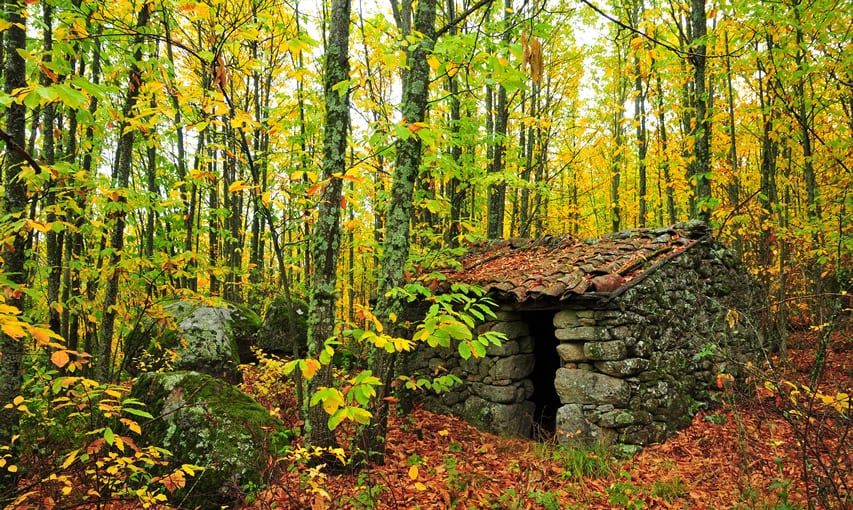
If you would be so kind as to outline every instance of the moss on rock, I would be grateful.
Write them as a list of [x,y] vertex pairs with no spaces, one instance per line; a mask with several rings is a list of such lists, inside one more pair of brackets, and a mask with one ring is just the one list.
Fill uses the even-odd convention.
[[173,495],[173,499],[186,505],[214,508],[239,502],[247,485],[260,485],[267,468],[267,458],[278,442],[286,441],[284,425],[250,397],[226,382],[208,375],[190,371],[141,374],[134,384],[131,395],[144,403],[155,418],[142,424],[143,436],[146,443],[168,449],[171,453],[169,471],[187,463],[201,466],[206,469],[187,481],[187,487]]
[[192,370],[223,378],[234,383],[239,380],[238,366],[241,362],[241,354],[246,355],[254,342],[260,327],[260,319],[254,312],[240,305],[226,304],[215,306],[183,300],[169,303],[162,307],[162,313],[158,316],[149,317],[130,333],[126,339],[125,352],[128,359],[125,365],[132,376],[142,372],[169,370]]

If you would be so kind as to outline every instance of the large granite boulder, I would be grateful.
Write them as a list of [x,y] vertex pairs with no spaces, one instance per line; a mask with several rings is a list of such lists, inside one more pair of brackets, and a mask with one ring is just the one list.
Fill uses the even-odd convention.
[[127,338],[125,344],[126,368],[133,375],[144,372],[163,370],[191,370],[219,377],[232,382],[239,382],[240,374],[237,366],[241,363],[241,353],[245,357],[249,352],[249,346],[255,342],[260,325],[260,318],[245,307],[233,304],[214,305],[183,300],[174,302],[162,307],[159,313],[151,313]]
[[272,300],[268,307],[258,336],[257,347],[268,353],[279,355],[289,356],[294,354],[305,355],[307,351],[307,336],[308,326],[307,322],[308,306],[302,298],[294,298],[293,307],[294,320],[291,322],[290,305],[281,295]]
[[168,465],[157,468],[165,474],[185,464],[192,464],[205,468],[192,478],[188,478],[186,486],[172,495],[173,501],[189,508],[217,509],[239,503],[247,486],[257,487],[264,479],[268,465],[268,457],[275,454],[275,448],[288,441],[283,423],[250,397],[224,381],[198,372],[182,371],[176,372],[142,373],[134,383],[130,396],[144,402],[154,419],[141,422],[143,442],[167,449],[171,454]]

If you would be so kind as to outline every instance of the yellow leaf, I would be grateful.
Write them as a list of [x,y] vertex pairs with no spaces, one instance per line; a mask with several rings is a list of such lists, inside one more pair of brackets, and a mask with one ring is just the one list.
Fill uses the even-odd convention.
[[104,393],[115,398],[120,398],[122,397],[122,393],[114,389],[106,389],[105,388]]
[[337,398],[328,398],[323,401],[323,407],[327,414],[331,415],[335,413],[338,409],[340,404]]
[[417,490],[422,491],[424,491],[428,488],[424,484],[420,482],[417,482],[414,484]]
[[121,422],[125,424],[131,431],[141,435],[141,427],[136,421],[125,418],[121,418]]
[[229,193],[232,193],[252,188],[241,180],[237,180],[230,185],[228,189]]
[[411,480],[416,480],[418,477],[419,471],[417,466],[416,465],[412,465],[408,471],[408,475]]
[[18,471],[18,467],[16,465],[12,464],[10,464],[7,468],[7,469],[10,473],[14,473]]
[[79,450],[75,450],[68,454],[68,455],[63,462],[59,468],[64,469],[68,468],[71,464],[73,464],[77,457]]
[[46,233],[50,230],[50,226],[44,223],[37,221],[27,219],[25,227],[29,230],[34,229],[42,233]]
[[261,201],[264,207],[269,207],[271,203],[271,198],[270,191],[267,191],[263,193],[261,197]]
[[194,476],[196,470],[201,470],[205,469],[203,467],[190,464],[182,464],[181,470],[190,476]]
[[56,366],[61,368],[68,364],[70,360],[68,353],[64,350],[57,350],[52,353],[51,358],[51,362]]
[[430,67],[434,72],[437,71],[440,66],[440,63],[438,59],[433,55],[432,55],[428,57],[427,62]]
[[449,435],[449,431],[445,429],[441,429],[443,430],[438,431],[438,435],[444,437]]
[[731,309],[727,311],[726,320],[728,324],[730,329],[732,329],[736,326],[739,321],[740,316],[738,312]]
[[305,367],[303,370],[303,375],[308,379],[313,378],[317,371],[320,367],[320,363],[313,359],[306,359],[305,362]]
[[26,333],[20,324],[21,323],[13,322],[11,323],[4,323],[2,326],[2,330],[5,334],[14,339],[18,339],[24,337]]
[[13,400],[13,405],[16,406],[17,406],[24,402],[25,398],[19,395],[20,396],[16,396]]
[[42,328],[32,327],[34,328],[29,328],[32,336],[40,345],[47,345],[50,341],[51,336],[51,332]]
[[16,315],[20,313],[20,310],[16,307],[5,304],[0,304],[0,314],[11,315]]

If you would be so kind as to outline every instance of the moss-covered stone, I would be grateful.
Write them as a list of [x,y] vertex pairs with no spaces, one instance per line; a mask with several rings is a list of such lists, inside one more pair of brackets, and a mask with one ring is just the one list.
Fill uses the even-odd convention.
[[307,351],[307,334],[308,328],[307,321],[308,305],[302,298],[294,298],[293,306],[295,321],[291,326],[290,305],[283,297],[279,296],[272,300],[267,309],[258,337],[257,345],[264,351],[281,355],[291,355],[296,352],[303,356]]
[[154,419],[141,424],[143,438],[146,443],[165,448],[171,452],[170,463],[166,469],[172,470],[184,464],[192,464],[204,467],[204,471],[189,479],[186,487],[173,495],[173,500],[187,505],[213,509],[239,502],[243,495],[243,488],[248,484],[259,484],[267,467],[267,458],[275,444],[274,439],[284,440],[284,425],[250,397],[226,382],[208,375],[190,371],[141,374],[134,384],[130,395],[145,403]]
[[260,318],[250,310],[240,305],[230,304],[214,305],[184,300],[163,305],[159,314],[152,314],[128,335],[125,343],[126,367],[132,376],[142,372],[169,370],[193,370],[236,382],[239,378],[238,366],[241,362],[241,345],[244,355],[249,352],[248,346],[254,343],[260,324]]

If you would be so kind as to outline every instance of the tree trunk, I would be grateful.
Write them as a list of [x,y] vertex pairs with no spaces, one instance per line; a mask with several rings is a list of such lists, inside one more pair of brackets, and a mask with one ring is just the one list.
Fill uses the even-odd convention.
[[[323,139],[323,178],[326,182],[317,209],[317,217],[311,237],[311,256],[313,263],[313,278],[311,282],[308,321],[308,333],[309,355],[315,358],[324,347],[326,340],[334,336],[336,319],[335,312],[336,299],[337,267],[341,234],[340,222],[341,212],[342,179],[334,176],[344,174],[346,170],[346,152],[350,121],[348,86],[339,91],[338,84],[349,79],[349,62],[348,47],[351,5],[349,0],[332,0],[328,44],[325,54],[324,86],[326,109],[326,115]],[[328,416],[321,405],[316,405],[308,409],[306,427],[308,444],[315,447],[331,447],[336,443],[334,434],[327,426]],[[331,363],[319,369],[309,384],[309,393],[313,395],[319,388],[332,386]]]
[[127,119],[131,117],[136,106],[140,85],[144,82],[139,64],[142,58],[142,45],[145,39],[140,32],[148,23],[153,5],[146,2],[139,12],[136,27],[138,35],[133,38],[134,59],[129,72],[128,88],[123,109],[119,132],[120,136],[116,151],[114,166],[114,180],[118,195],[118,206],[113,215],[115,222],[110,238],[109,274],[105,291],[103,307],[103,317],[100,329],[96,370],[96,378],[101,381],[107,381],[111,378],[112,360],[112,349],[120,273],[120,265],[124,243],[124,235],[127,199],[125,192],[129,185],[130,175],[136,131],[128,128],[130,124]]
[[[387,210],[385,222],[386,230],[380,264],[380,277],[376,315],[383,323],[387,332],[392,335],[402,334],[395,318],[403,316],[404,298],[389,292],[404,284],[404,271],[409,253],[410,222],[413,214],[412,196],[422,156],[422,142],[416,134],[405,139],[397,139],[396,162],[392,178],[392,195],[394,199]],[[410,46],[407,56],[409,68],[403,87],[401,111],[407,123],[425,122],[426,117],[430,70],[427,60],[434,44],[436,9],[436,0],[420,0],[416,7],[414,29],[422,38],[417,45]],[[370,410],[373,416],[372,422],[361,431],[361,442],[370,460],[379,463],[384,462],[389,406],[387,399],[394,374],[395,355],[380,349],[371,350],[370,367],[373,373],[383,384],[376,389],[377,394],[371,401]]]
[[[728,108],[729,150],[729,169],[731,173],[731,177],[730,181],[727,185],[727,191],[729,202],[733,209],[738,206],[740,201],[739,194],[740,183],[739,182],[739,167],[737,145],[735,108],[731,66],[731,60],[729,46],[728,32],[726,31],[724,38],[725,51],[726,55],[725,59]],[[735,241],[738,248],[738,252],[741,253],[741,239]]]
[[692,29],[691,60],[694,70],[693,80],[694,87],[695,126],[693,131],[694,143],[694,159],[695,163],[694,172],[696,191],[696,217],[706,222],[710,221],[711,216],[710,145],[711,116],[708,107],[708,94],[706,90],[706,48],[707,18],[705,8],[705,0],[691,0],[691,21]]
[[623,123],[624,105],[627,99],[627,86],[623,71],[623,48],[620,42],[617,46],[617,70],[614,87],[614,108],[611,121],[614,147],[611,162],[610,200],[611,212],[611,229],[614,233],[620,230],[622,219],[620,185],[623,161],[624,129]]
[[[11,102],[5,112],[5,131],[10,136],[5,145],[5,154],[3,172],[5,191],[3,198],[3,214],[22,219],[26,213],[27,197],[26,183],[20,177],[27,156],[24,151],[26,122],[26,107],[20,102]],[[0,405],[0,445],[11,445],[11,438],[17,433],[19,422],[19,411],[4,406],[20,394],[23,342],[0,332]],[[3,32],[6,61],[4,81],[5,93],[10,94],[15,90],[26,86],[26,63],[20,53],[26,50],[26,33],[25,2],[6,0],[4,18],[11,25]],[[27,258],[26,249],[28,238],[26,231],[22,229],[18,232],[9,232],[13,241],[2,246],[2,273],[11,286],[4,304],[23,310],[25,302],[23,288],[27,280],[26,267]],[[14,475],[5,469],[0,469],[0,496],[9,493],[14,494]],[[6,503],[0,498],[0,504]]]
[[[641,228],[646,227],[647,217],[647,176],[646,165],[647,143],[646,114],[645,109],[646,99],[645,90],[643,86],[643,74],[638,51],[634,51],[633,61],[634,73],[634,113],[636,118],[635,123],[638,172],[638,181],[639,209],[637,226]],[[634,0],[632,16],[632,23],[634,27],[639,27],[644,8],[643,0]]]
[[[46,259],[48,272],[47,285],[48,317],[50,329],[57,333],[61,330],[60,293],[62,270],[62,235],[51,228],[46,234]],[[44,105],[42,112],[42,159],[48,165],[55,165],[55,138],[56,106],[53,102]],[[43,42],[44,60],[46,65],[50,65],[53,43],[52,21],[53,15],[53,6],[43,3]],[[51,226],[57,219],[56,210],[57,196],[55,179],[51,178],[48,182],[45,197],[46,223]],[[52,83],[50,79],[43,70],[41,76],[41,84],[47,87]]]
[[[179,190],[183,207],[183,216],[184,234],[183,253],[185,257],[186,271],[187,275],[180,277],[178,285],[182,288],[197,290],[195,274],[196,257],[192,256],[192,241],[194,233],[194,208],[190,196],[191,192],[186,181],[187,171],[182,108],[177,93],[176,83],[172,81],[166,89],[174,112],[174,122],[176,134],[177,168],[177,176],[180,183]],[[163,23],[167,56],[169,63],[169,77],[174,80],[175,61],[173,43],[171,33],[171,23],[168,18],[164,18]],[[199,132],[199,152],[203,146],[203,134]]]
[[[662,194],[660,192],[662,202],[665,194],[666,209],[668,224],[675,224],[677,216],[675,202],[674,191],[671,178],[669,152],[668,135],[664,105],[664,92],[662,86],[662,80],[660,72],[656,71],[657,104],[658,126],[660,149],[662,160],[661,164],[664,184],[665,188]],[[659,177],[659,188],[661,179]],[[657,69],[654,65],[652,69]]]
[[[508,113],[507,96],[506,88],[502,85],[498,85],[497,98],[495,106],[495,114],[491,165],[489,171],[493,176],[498,178],[498,182],[493,183],[489,186],[487,218],[487,239],[499,239],[503,237],[504,231],[504,219],[506,203],[506,183],[502,176],[505,170],[505,153],[507,134]],[[512,0],[505,0],[504,11],[504,44],[509,45],[511,32],[509,28],[512,4]]]

